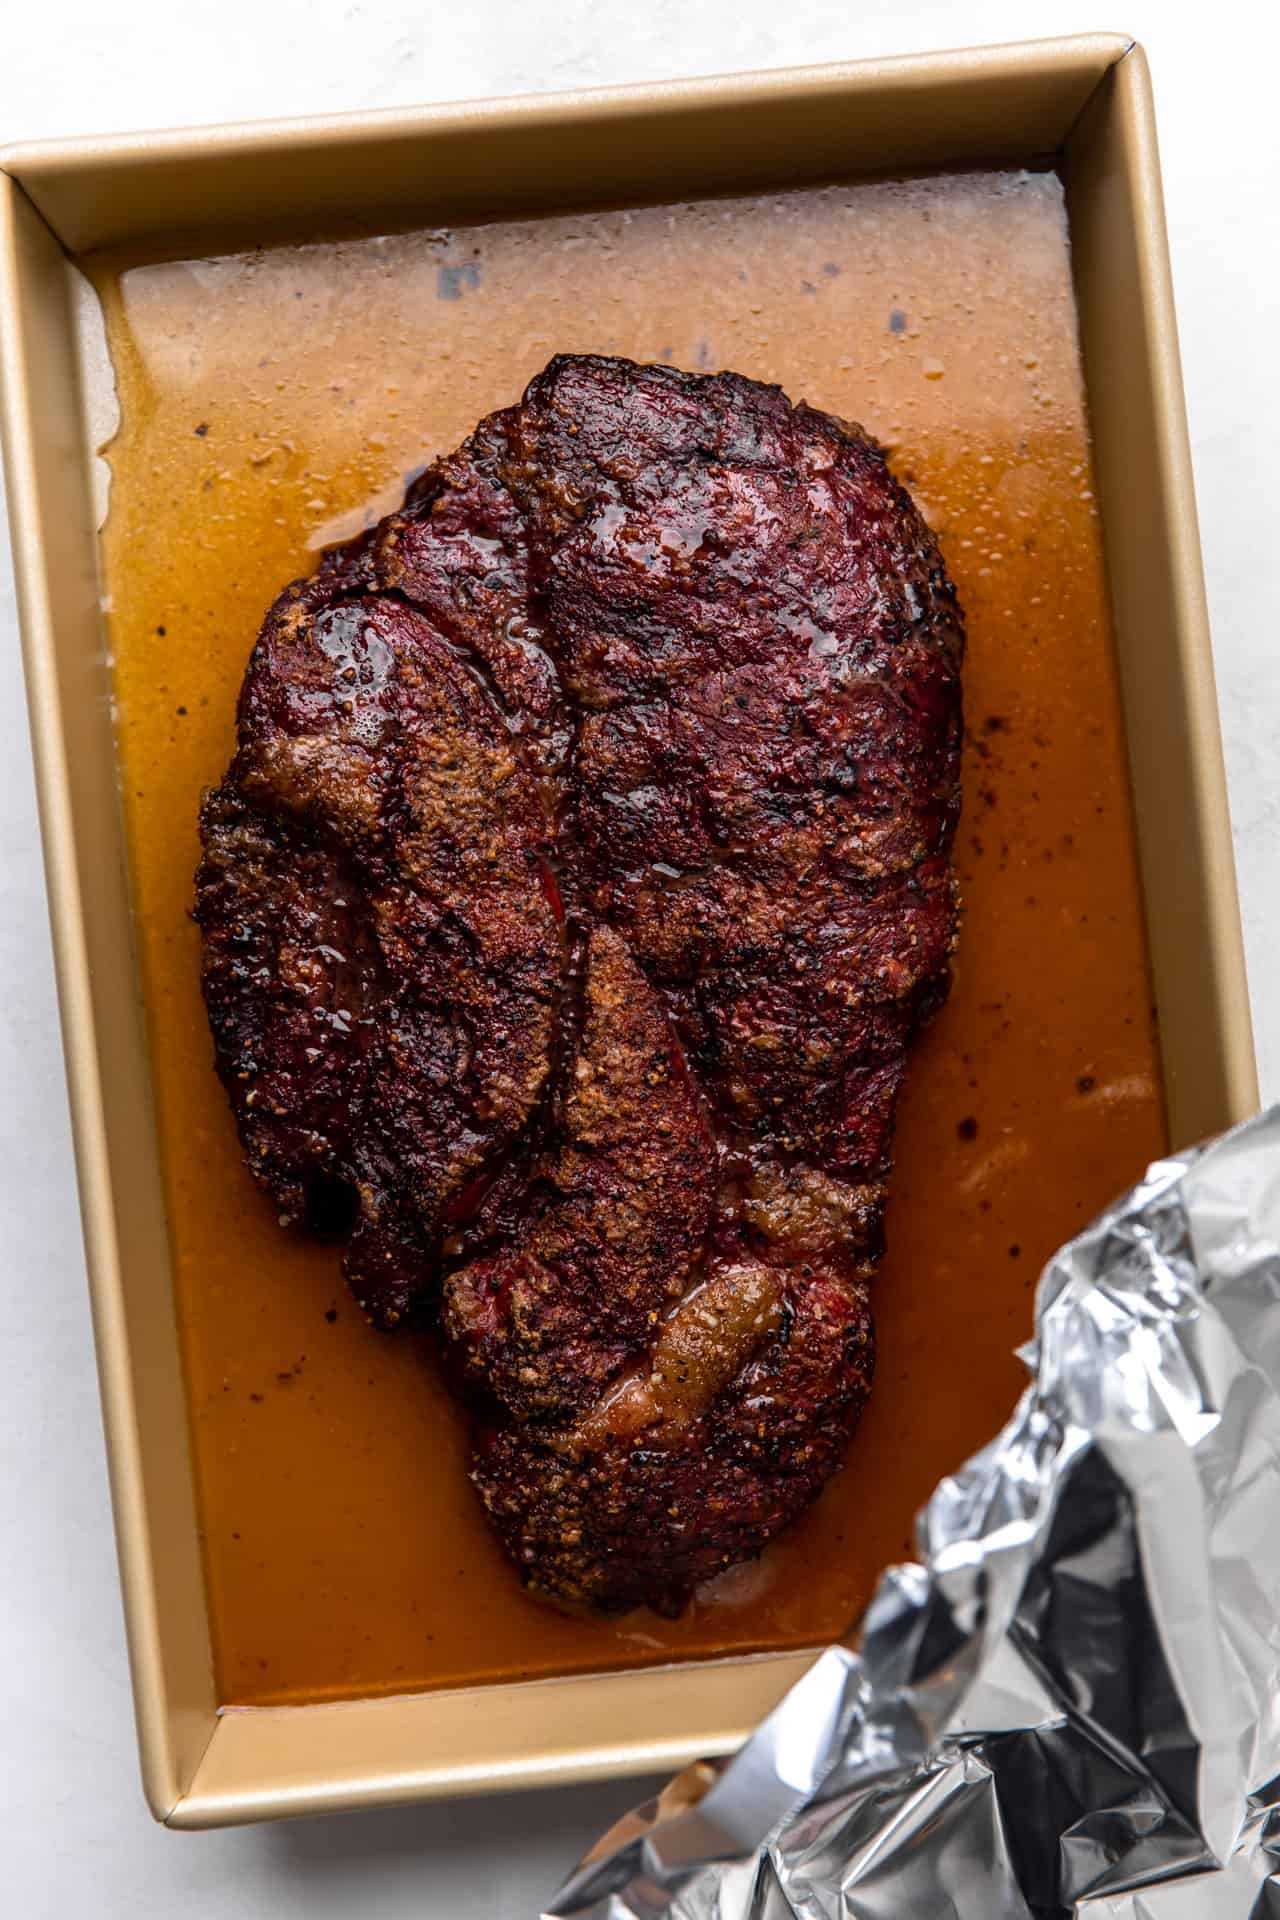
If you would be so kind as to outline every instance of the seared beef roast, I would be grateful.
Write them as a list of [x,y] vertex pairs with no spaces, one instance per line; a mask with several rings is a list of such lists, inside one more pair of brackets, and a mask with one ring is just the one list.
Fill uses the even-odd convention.
[[403,507],[284,593],[268,616],[243,683],[236,758],[204,805],[197,896],[209,1020],[249,1164],[286,1218],[345,1241],[348,1280],[378,1326],[440,1321],[446,1356],[476,1415],[475,1481],[506,1547],[535,1591],[561,1601],[677,1608],[699,1580],[758,1550],[813,1497],[838,1464],[872,1379],[868,1286],[879,1257],[894,1110],[912,1032],[945,995],[957,914],[949,855],[959,805],[961,619],[932,536],[861,431],[731,373],[705,377],[602,358],[562,357],[413,485]]

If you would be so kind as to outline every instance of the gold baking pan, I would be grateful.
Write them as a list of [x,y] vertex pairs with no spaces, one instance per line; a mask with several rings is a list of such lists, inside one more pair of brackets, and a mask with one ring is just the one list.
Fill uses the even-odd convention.
[[310,235],[703,197],[912,170],[1054,162],[1064,178],[1171,1137],[1176,1145],[1223,1128],[1255,1107],[1257,1092],[1147,68],[1141,49],[1124,37],[1101,36],[899,60],[528,100],[20,147],[0,154],[0,356],[5,464],[66,1055],[145,1788],[156,1817],[184,1828],[663,1768],[733,1747],[806,1667],[805,1652],[326,1705],[219,1710],[215,1689],[145,1032],[131,932],[72,269],[80,255],[122,245],[177,257]]

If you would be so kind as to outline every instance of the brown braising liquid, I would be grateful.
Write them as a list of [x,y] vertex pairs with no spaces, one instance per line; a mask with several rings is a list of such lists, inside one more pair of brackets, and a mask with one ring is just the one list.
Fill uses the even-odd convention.
[[[1033,1285],[1042,1259],[1166,1145],[1118,704],[1090,473],[1062,191],[1053,174],[1006,173],[887,183],[329,244],[181,264],[98,263],[122,408],[104,541],[122,771],[221,1696],[238,1704],[310,1700],[824,1642],[848,1629],[884,1563],[911,1554],[911,1518],[938,1478],[994,1433],[1023,1383],[1012,1349],[1029,1333]],[[203,1015],[191,905],[199,795],[230,757],[236,690],[265,607],[319,552],[399,502],[407,476],[511,399],[555,351],[608,351],[693,369],[733,368],[861,423],[883,441],[938,532],[968,616],[966,807],[956,850],[966,908],[951,1002],[915,1050],[901,1112],[886,1259],[875,1288],[881,1357],[875,1393],[842,1476],[761,1562],[725,1574],[681,1618],[568,1619],[527,1598],[497,1550],[467,1480],[467,1421],[441,1384],[430,1339],[375,1335],[344,1292],[337,1252],[283,1231],[242,1165]]]

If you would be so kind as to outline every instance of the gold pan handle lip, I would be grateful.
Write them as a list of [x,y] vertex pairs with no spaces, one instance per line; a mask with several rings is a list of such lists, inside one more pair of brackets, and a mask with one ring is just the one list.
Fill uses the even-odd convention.
[[193,149],[211,153],[248,147],[268,152],[272,147],[413,135],[427,124],[442,131],[495,118],[532,124],[557,120],[567,112],[586,119],[631,113],[639,106],[667,112],[724,96],[747,110],[756,98],[780,91],[825,93],[917,81],[930,86],[949,76],[989,79],[998,72],[1077,66],[1101,70],[1122,59],[1140,43],[1127,33],[1102,31],[959,47],[846,61],[735,70],[665,80],[465,98],[457,101],[314,115],[305,114],[23,141],[0,145],[0,169],[18,177],[94,164],[160,162],[189,155]]

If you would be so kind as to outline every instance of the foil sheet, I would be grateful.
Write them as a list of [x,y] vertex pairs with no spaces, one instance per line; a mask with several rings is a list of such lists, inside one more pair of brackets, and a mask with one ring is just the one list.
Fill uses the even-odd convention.
[[1039,1281],[1029,1387],[1002,1433],[934,1493],[918,1523],[919,1563],[889,1569],[864,1620],[857,1649],[828,1649],[730,1762],[693,1767],[603,1838],[562,1890],[543,1920],[1052,1920],[1280,1920],[1280,1106],[1204,1148],[1153,1164],[1142,1183],[1057,1254]]

